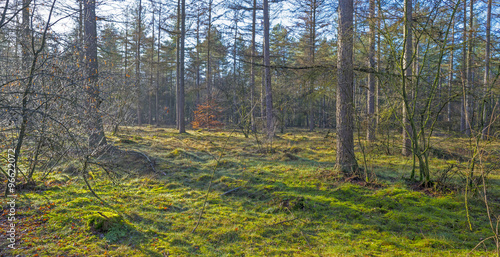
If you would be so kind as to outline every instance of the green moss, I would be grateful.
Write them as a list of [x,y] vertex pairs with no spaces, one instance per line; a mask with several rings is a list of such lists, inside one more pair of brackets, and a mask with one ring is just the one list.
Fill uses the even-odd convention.
[[[94,178],[90,181],[94,191],[110,205],[103,205],[92,196],[84,182],[70,174],[49,174],[46,182],[65,184],[58,187],[46,186],[40,190],[28,191],[19,200],[21,223],[29,229],[23,232],[23,249],[16,249],[12,255],[77,256],[165,256],[167,252],[172,256],[302,256],[442,256],[465,256],[481,240],[492,235],[481,198],[471,194],[468,203],[473,232],[469,232],[463,196],[459,191],[422,190],[402,179],[411,170],[411,160],[400,155],[397,146],[387,146],[394,154],[386,154],[386,143],[378,141],[365,151],[370,181],[349,180],[334,171],[335,151],[334,139],[325,139],[326,129],[313,133],[298,129],[273,140],[274,153],[256,153],[257,149],[267,147],[237,133],[222,135],[218,132],[205,131],[181,136],[172,128],[123,127],[121,138],[140,140],[141,144],[119,144],[123,150],[141,151],[154,159],[157,169],[167,173],[119,173],[111,167],[111,171],[116,173],[116,185],[111,184],[104,172],[92,170]],[[214,179],[201,221],[195,233],[190,233],[196,225],[205,199],[208,181],[215,165],[212,156],[217,156],[228,139],[221,164],[215,170]],[[119,160],[118,166],[140,170],[149,167],[142,156],[131,155]],[[500,198],[500,176],[493,171],[488,181],[489,199]],[[465,140],[458,139],[435,147],[457,153]],[[489,241],[471,256],[493,256],[494,245]],[[430,162],[433,171],[445,169],[450,161],[431,157]],[[76,171],[81,163],[73,162],[56,167],[60,171],[72,164]],[[496,214],[500,204],[492,199],[491,212]],[[460,176],[450,180],[460,186]],[[291,161],[286,153],[298,158]],[[400,142],[399,133],[393,142]],[[28,224],[31,218],[34,222],[32,227]],[[223,196],[220,194],[238,188]]]
[[203,174],[196,178],[197,181],[202,182],[206,182],[210,180],[211,176],[208,174]]
[[109,232],[112,228],[122,225],[123,225],[124,222],[123,217],[117,214],[110,212],[102,212],[96,211],[91,214],[86,216],[85,218],[87,222],[87,228],[93,231],[107,233],[105,232]]
[[181,148],[176,148],[166,155],[167,158],[184,159],[188,159],[192,160],[199,161],[202,159],[196,155],[192,153],[188,152]]
[[93,199],[85,197],[80,197],[68,202],[68,206],[73,207],[83,207],[92,204],[93,201],[95,201],[95,199]]

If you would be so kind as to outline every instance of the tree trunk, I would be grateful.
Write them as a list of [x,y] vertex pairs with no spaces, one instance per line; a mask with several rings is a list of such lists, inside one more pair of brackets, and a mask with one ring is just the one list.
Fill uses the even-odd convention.
[[152,2],[152,31],[151,47],[150,66],[150,78],[148,92],[148,111],[149,117],[148,117],[150,126],[152,123],[153,125],[153,111],[152,104],[153,84],[154,64],[154,53],[155,33],[154,22],[155,16],[154,3]]
[[181,36],[179,32],[180,31],[181,15],[181,0],[177,0],[177,12],[176,33],[177,33],[175,37],[176,41],[176,74],[175,95],[175,119],[176,129],[178,130],[180,129],[179,114],[179,110],[180,88],[180,38]]
[[339,0],[339,12],[338,43],[337,80],[338,81],[337,90],[336,116],[337,124],[337,146],[336,165],[337,169],[343,172],[352,173],[357,172],[358,167],[354,151],[354,142],[353,133],[354,129],[353,104],[353,79],[354,75],[353,68],[353,0]]
[[270,139],[274,136],[273,109],[271,81],[270,66],[269,36],[270,23],[269,12],[269,5],[268,0],[263,0],[263,8],[264,16],[263,14],[264,22],[264,63],[265,67],[266,101],[266,116],[267,134]]
[[128,8],[126,8],[125,28],[124,49],[125,47],[124,52],[124,80],[126,80],[128,73],[127,75],[128,59],[128,22],[129,24],[128,15]]
[[474,0],[470,0],[470,5],[469,9],[470,13],[469,18],[469,35],[468,39],[467,60],[467,64],[466,87],[466,100],[465,113],[466,121],[465,132],[468,137],[471,136],[472,116],[473,108],[471,107],[472,103],[472,97],[471,95],[473,91],[473,72],[472,68],[473,42],[473,8]]
[[[262,69],[262,75],[261,82],[262,80],[260,94],[261,113],[261,117],[263,120],[266,115],[266,111],[265,94],[265,84],[266,86],[265,80],[266,82],[265,75],[265,71],[266,70]],[[263,62],[264,64],[264,61]]]
[[196,47],[197,45],[196,54],[196,62],[195,66],[196,70],[196,106],[200,105],[201,104],[200,93],[201,89],[200,82],[200,48],[201,50],[200,43],[200,32],[201,18],[200,7],[199,5],[197,11],[196,31]]
[[461,111],[460,133],[464,133],[466,131],[466,127],[467,119],[466,115],[467,99],[467,71],[466,67],[467,59],[467,7],[467,0],[464,0],[463,17],[463,24],[464,30],[463,28],[462,51],[462,88]]
[[[309,131],[312,132],[314,131],[315,124],[314,123],[314,102],[313,97],[314,96],[310,95],[308,105],[308,116],[309,122],[308,120]],[[312,81],[309,82],[311,90],[313,88],[313,84]]]
[[207,62],[206,75],[207,91],[207,95],[208,99],[212,99],[212,94],[211,75],[211,60],[210,56],[211,44],[211,31],[212,21],[211,23],[212,15],[212,0],[209,0],[209,11],[207,38]]
[[30,47],[31,43],[30,30],[30,15],[29,13],[31,0],[23,0],[22,19],[22,37],[21,41],[22,53],[22,67],[25,72],[29,71],[28,64],[29,66],[30,58]]
[[[314,66],[315,60],[315,52],[316,20],[316,15],[317,7],[316,0],[312,0],[310,7],[310,15],[311,19],[309,35],[309,59],[312,67]],[[314,78],[309,81],[310,98],[309,101],[309,115],[308,113],[309,121],[309,131],[314,131],[315,124],[314,121]]]
[[485,58],[485,69],[483,81],[484,93],[484,98],[483,118],[483,122],[482,139],[487,140],[489,136],[490,132],[490,121],[491,109],[490,104],[493,99],[490,94],[488,87],[489,87],[490,73],[490,41],[491,35],[490,37],[491,29],[491,10],[492,0],[488,0],[487,12],[486,29],[486,35]]
[[137,29],[137,36],[136,57],[136,91],[137,103],[136,101],[137,107],[137,122],[139,126],[142,125],[142,120],[141,99],[141,87],[140,82],[141,84],[140,73],[140,51],[141,37],[142,19],[141,14],[142,16],[142,0],[139,0],[138,18],[137,23],[138,28]]
[[256,26],[256,17],[257,1],[253,0],[252,17],[252,31],[251,52],[251,75],[250,96],[251,120],[251,125],[252,131],[255,131],[255,114],[254,108],[255,80],[255,69],[254,65],[255,59],[255,48]]
[[322,123],[322,128],[326,128],[327,126],[326,108],[326,97],[324,94],[322,101],[321,107],[321,111],[322,119],[321,117]]
[[239,15],[238,10],[235,10],[234,18],[235,26],[234,40],[233,57],[233,77],[232,94],[233,102],[232,106],[233,111],[232,113],[233,119],[233,123],[237,124],[238,122],[238,114],[237,116],[238,111],[237,107],[236,90],[238,83],[237,74],[236,69],[237,71],[237,45],[238,25],[238,18],[239,20],[238,13]]
[[[380,105],[379,98],[381,82],[380,78],[377,78],[376,82],[375,95],[375,116],[376,116],[375,120],[376,124],[375,129],[375,133],[378,132],[379,118],[380,120],[379,103]],[[380,74],[382,61],[381,58],[381,33],[377,33],[377,73]],[[379,8],[377,12],[378,23],[378,28],[381,28],[381,14],[380,16],[381,9]]]
[[412,66],[411,61],[413,52],[412,29],[412,0],[405,0],[404,11],[405,9],[404,25],[405,53],[404,51],[403,70],[405,74],[403,78],[403,84],[402,88],[403,94],[403,108],[402,112],[403,130],[402,137],[403,135],[403,143],[402,154],[405,156],[409,156],[411,152],[411,141],[412,129],[409,123],[408,118],[410,107],[408,106],[409,102],[410,95],[407,91],[407,85],[410,81],[409,79],[412,75]]
[[178,61],[179,69],[179,82],[177,104],[177,112],[179,116],[178,123],[179,133],[186,133],[186,129],[184,113],[184,99],[185,101],[184,92],[184,49],[186,34],[186,0],[180,0],[181,4],[180,8],[181,20],[181,32],[179,40],[180,45],[179,52],[179,63]]
[[102,101],[99,95],[99,89],[97,84],[98,80],[97,40],[96,20],[95,9],[95,0],[85,0],[84,4],[85,16],[84,22],[85,32],[85,58],[86,92],[88,96],[87,101],[87,113],[88,115],[87,126],[89,137],[89,147],[93,148],[97,146],[106,144],[106,138],[105,138],[101,115],[99,108]]
[[156,75],[156,79],[155,100],[155,122],[157,126],[160,125],[160,110],[159,103],[160,73],[160,66],[159,68],[160,60],[161,39],[161,31],[160,27],[161,19],[161,4],[159,5],[158,24],[158,49],[157,54]]
[[78,59],[79,64],[81,68],[82,69],[78,70],[79,74],[83,77],[83,70],[84,62],[83,64],[84,50],[84,12],[83,1],[85,0],[79,0],[79,7],[78,28],[78,39],[77,43],[78,53],[79,54]]
[[179,133],[186,133],[185,126],[185,115],[184,110],[185,106],[184,73],[185,67],[184,63],[185,53],[185,8],[186,10],[185,4],[185,0],[181,0],[181,27],[180,50],[180,63],[179,61],[180,69],[180,81],[179,86],[180,84],[179,97],[178,101],[179,103],[178,107],[179,109]]
[[[448,88],[448,100],[449,98],[447,105],[447,121],[450,122],[451,120],[451,100],[450,102],[451,96],[452,84],[453,78],[453,74],[454,74],[453,70],[454,54],[453,56],[454,50],[452,49],[450,52],[450,60],[449,69]],[[454,26],[452,26],[452,31],[451,36],[452,34],[451,41],[452,39],[451,43],[452,47],[454,47]],[[454,24],[453,20],[452,23],[453,24]]]
[[367,108],[368,123],[367,130],[367,140],[370,142],[375,140],[375,129],[376,125],[375,116],[375,77],[373,73],[375,70],[375,61],[374,57],[375,53],[375,25],[374,21],[375,17],[375,0],[369,0],[369,51],[368,56],[370,69],[371,71],[368,75]]

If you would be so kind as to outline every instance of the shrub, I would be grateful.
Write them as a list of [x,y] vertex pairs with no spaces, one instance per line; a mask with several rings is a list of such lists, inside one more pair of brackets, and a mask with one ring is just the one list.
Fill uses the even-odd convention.
[[209,99],[205,103],[198,105],[197,109],[194,112],[194,119],[192,123],[191,122],[193,129],[204,128],[212,129],[216,129],[220,128],[224,126],[224,124],[218,120],[222,114],[222,108],[218,106],[214,99]]

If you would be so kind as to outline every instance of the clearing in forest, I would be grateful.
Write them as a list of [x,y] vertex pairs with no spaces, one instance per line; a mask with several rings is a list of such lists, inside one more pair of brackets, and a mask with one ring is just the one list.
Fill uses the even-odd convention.
[[[425,190],[407,180],[411,167],[411,160],[400,156],[399,151],[388,139],[356,151],[361,166],[365,167],[368,180],[346,178],[334,171],[335,151],[334,135],[326,129],[313,132],[294,130],[276,137],[270,145],[261,134],[245,138],[243,134],[229,131],[189,131],[185,134],[177,134],[174,129],[145,127],[126,127],[116,136],[109,136],[110,143],[115,146],[114,154],[104,155],[88,168],[87,178],[92,188],[105,204],[92,195],[82,178],[80,162],[67,161],[35,186],[22,189],[23,194],[18,198],[18,247],[11,255],[42,256],[466,256],[481,240],[493,235],[487,217],[480,186],[468,196],[467,212],[463,193],[465,164],[450,157],[465,155],[458,139],[437,138],[431,161],[435,187]],[[491,213],[498,215],[500,211],[500,174],[491,173],[487,181]],[[493,256],[496,252],[492,241],[485,241],[471,255]],[[200,224],[193,234],[210,182],[211,189]],[[8,210],[4,205],[2,219],[2,237],[5,237],[4,221]],[[0,251],[6,251],[6,241],[2,238]],[[216,162],[222,152],[222,160]]]

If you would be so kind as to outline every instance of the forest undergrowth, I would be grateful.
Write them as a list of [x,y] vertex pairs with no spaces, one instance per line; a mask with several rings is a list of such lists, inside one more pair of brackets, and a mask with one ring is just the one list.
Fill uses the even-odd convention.
[[[82,162],[67,160],[35,185],[20,189],[17,214],[18,242],[16,251],[6,252],[5,227],[8,210],[7,205],[2,206],[0,256],[168,256],[467,256],[497,256],[494,241],[486,241],[470,252],[483,239],[493,236],[486,210],[481,182],[467,193],[467,207],[464,194],[468,156],[467,139],[443,135],[432,138],[434,146],[431,150],[432,188],[422,188],[418,182],[408,180],[413,160],[401,156],[397,137],[390,135],[370,145],[361,140],[356,143],[364,145],[364,156],[357,150],[359,163],[366,173],[366,178],[347,178],[335,171],[335,137],[331,131],[319,129],[314,132],[294,129],[273,139],[272,144],[263,139],[264,135],[251,135],[246,139],[243,134],[229,131],[190,130],[185,134],[178,134],[174,129],[150,127],[125,127],[115,136],[109,136],[108,141],[119,151],[96,158],[87,168],[85,176],[93,190],[105,204],[91,193],[82,176]],[[486,181],[490,211],[493,217],[500,214],[500,172],[494,168],[489,171]],[[198,228],[193,232],[203,205],[210,180],[213,184]],[[500,148],[500,143],[493,141],[483,151],[492,153]],[[497,153],[484,160],[492,162],[499,157]],[[216,161],[222,151],[222,159]]]

